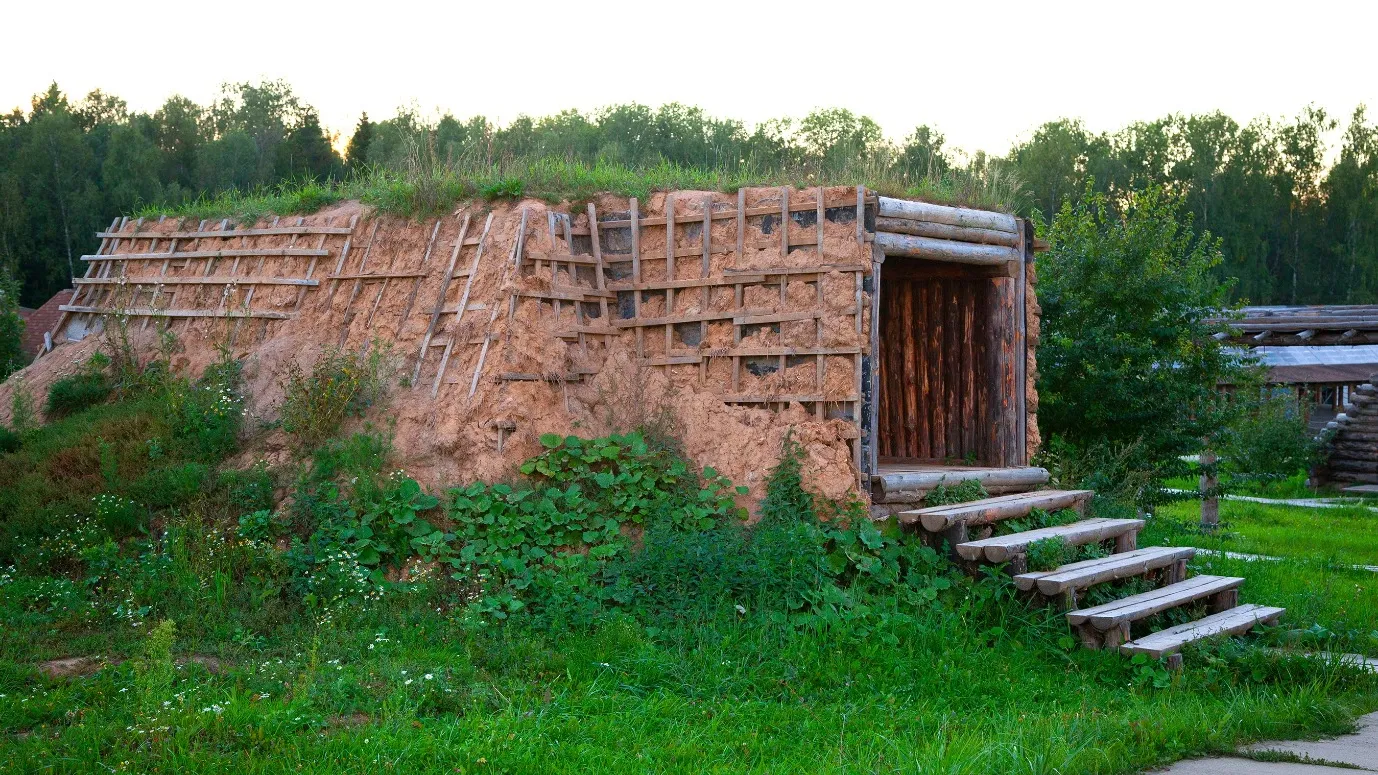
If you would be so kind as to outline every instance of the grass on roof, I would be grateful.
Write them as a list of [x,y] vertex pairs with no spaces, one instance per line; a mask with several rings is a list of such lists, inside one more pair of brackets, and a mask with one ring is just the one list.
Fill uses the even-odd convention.
[[1022,184],[1013,174],[996,170],[979,176],[962,170],[911,181],[896,179],[883,168],[860,163],[837,171],[811,171],[807,168],[762,170],[714,170],[685,167],[665,162],[645,168],[603,161],[590,164],[553,157],[508,160],[499,164],[438,164],[404,170],[372,169],[339,181],[293,181],[250,191],[230,191],[177,204],[150,205],[133,214],[140,217],[170,216],[251,222],[270,215],[307,215],[337,202],[356,199],[385,213],[419,219],[452,211],[459,202],[478,199],[487,201],[533,197],[553,203],[583,201],[603,193],[644,198],[657,191],[713,190],[734,194],[741,187],[775,186],[864,185],[885,195],[1006,212],[1017,211],[1023,196]]

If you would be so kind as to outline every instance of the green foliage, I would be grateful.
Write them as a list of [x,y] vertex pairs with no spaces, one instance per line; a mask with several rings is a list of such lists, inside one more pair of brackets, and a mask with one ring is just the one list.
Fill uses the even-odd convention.
[[814,496],[802,487],[802,465],[803,449],[793,437],[793,428],[787,431],[783,442],[781,456],[767,478],[765,495],[759,506],[760,520],[764,523],[807,521],[816,521],[817,515]]
[[236,448],[245,412],[242,390],[242,366],[238,361],[223,359],[207,368],[200,379],[193,383],[180,379],[169,379],[161,393],[165,398],[174,428],[174,437],[188,447],[192,455],[202,459],[217,459],[226,455]]
[[28,355],[23,351],[22,342],[25,324],[19,316],[19,284],[9,275],[3,254],[0,254],[0,382],[4,381],[9,375],[23,367],[28,361]]
[[10,421],[10,430],[21,437],[31,433],[39,426],[36,404],[33,394],[26,383],[20,378],[16,377],[12,385],[12,391]]
[[154,713],[164,701],[171,697],[175,676],[175,668],[172,653],[176,632],[174,621],[165,618],[151,629],[144,644],[142,656],[134,662],[135,681],[144,713]]
[[110,360],[97,352],[76,374],[54,381],[50,386],[45,409],[45,414],[50,420],[65,417],[105,401],[109,398],[114,389],[106,370]]
[[924,496],[923,503],[929,507],[964,503],[989,497],[981,483],[974,479],[965,479],[953,485],[939,484],[932,490]]
[[552,592],[579,601],[597,596],[595,575],[608,561],[631,550],[630,530],[651,525],[677,531],[704,531],[723,521],[742,518],[730,482],[708,467],[699,476],[685,461],[664,450],[651,450],[639,433],[588,440],[576,437],[542,436],[546,452],[522,464],[521,471],[532,479],[531,487],[477,484],[451,490],[446,510],[459,545],[450,562],[455,569],[454,578],[481,588],[480,610],[501,618],[523,606],[522,597]]
[[317,358],[309,373],[295,363],[289,364],[284,384],[285,397],[280,408],[282,428],[294,437],[299,449],[310,449],[337,435],[345,420],[351,416],[361,416],[367,409],[383,400],[394,376],[395,367],[389,346],[381,342],[374,342],[372,347],[358,350],[327,349]]
[[1211,337],[1221,327],[1208,321],[1225,306],[1227,289],[1211,272],[1223,260],[1216,240],[1193,233],[1190,217],[1179,219],[1180,200],[1152,187],[1132,196],[1122,216],[1112,212],[1105,196],[1088,191],[1081,204],[1065,204],[1046,233],[1051,249],[1039,257],[1039,293],[1043,316],[1039,369],[1040,425],[1049,436],[1057,436],[1084,456],[1105,461],[1121,457],[1123,471],[1167,471],[1179,464],[1178,457],[1199,450],[1202,439],[1217,435],[1229,420],[1228,407],[1216,385],[1245,383],[1248,375],[1234,356]]
[[1241,480],[1278,481],[1310,468],[1317,460],[1318,445],[1308,427],[1306,408],[1300,405],[1290,396],[1269,393],[1254,403],[1242,405],[1235,420],[1226,430],[1218,454],[1225,470]]
[[1051,537],[1029,543],[1026,558],[1029,571],[1049,571],[1063,564],[1067,548],[1065,541],[1060,537]]
[[3,426],[0,426],[0,454],[17,451],[20,447],[22,443],[22,439],[20,435]]

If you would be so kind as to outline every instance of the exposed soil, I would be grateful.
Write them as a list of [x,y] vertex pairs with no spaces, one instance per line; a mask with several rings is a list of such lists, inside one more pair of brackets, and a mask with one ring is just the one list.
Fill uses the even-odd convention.
[[[665,354],[665,326],[559,337],[574,327],[577,301],[562,301],[557,321],[553,300],[511,295],[513,291],[551,294],[552,274],[544,256],[571,253],[560,224],[552,241],[545,202],[529,200],[492,206],[470,205],[435,223],[381,217],[355,202],[340,204],[311,216],[258,223],[254,226],[345,226],[357,218],[343,262],[346,235],[261,236],[183,241],[178,251],[318,247],[331,251],[312,266],[306,256],[201,259],[120,261],[126,281],[105,304],[207,310],[248,308],[296,315],[288,319],[175,318],[170,327],[179,344],[172,365],[179,374],[199,375],[226,348],[245,365],[251,427],[275,419],[289,365],[308,368],[327,347],[390,347],[399,383],[389,402],[366,420],[393,430],[398,464],[432,490],[472,481],[510,479],[521,461],[540,451],[538,439],[544,433],[593,435],[651,425],[673,430],[692,459],[750,487],[753,502],[791,427],[807,451],[806,480],[819,494],[840,498],[857,487],[849,441],[856,427],[845,419],[821,419],[798,403],[778,412],[760,404],[724,404],[731,387],[733,328],[730,319],[683,326],[702,339],[693,345],[679,326],[671,335],[675,352],[713,352],[702,372],[698,364],[638,365],[638,337],[643,359]],[[833,270],[824,275],[821,309],[816,283],[791,279],[781,297],[779,284],[744,284],[742,305],[756,315],[819,310],[821,318],[762,326],[743,338],[741,347],[864,347],[869,319],[857,328],[855,272]],[[857,244],[855,222],[825,222],[822,256],[816,247],[816,224],[788,221],[791,242],[810,242],[781,255],[779,217],[749,219],[745,251],[737,257],[735,218],[712,220],[708,277],[721,278],[740,270],[792,267],[869,267],[869,246]],[[812,358],[760,376],[741,368],[738,391],[765,396],[821,393],[838,402],[855,393],[853,356],[828,356],[821,386]],[[98,333],[59,346],[0,387],[0,418],[7,421],[13,393],[22,384],[40,403],[52,382],[77,370],[108,338]],[[701,247],[703,201],[710,196],[715,210],[736,207],[734,195],[676,191],[676,248],[696,254],[675,257],[674,280],[704,277]],[[734,284],[645,294],[640,317],[664,316],[672,294],[676,316],[735,309]],[[156,278],[232,275],[303,278],[309,270],[320,286],[305,290],[295,285],[166,285],[155,299]],[[664,227],[641,229],[643,283],[668,278]],[[621,318],[619,300],[586,296],[583,326],[602,331]],[[285,460],[287,440],[280,433],[259,433],[239,462]],[[157,326],[132,317],[126,326],[136,351],[146,360],[157,355]],[[613,263],[627,248],[603,230],[609,282],[631,280],[630,262]],[[565,293],[595,288],[593,271],[564,269],[555,283]],[[419,369],[417,363],[444,278],[453,263],[454,273]],[[168,240],[125,240],[114,253],[166,251]],[[779,189],[748,190],[747,207],[779,206]],[[602,218],[629,210],[627,200],[602,196],[595,202]],[[478,263],[474,246],[453,251],[465,217],[470,241],[487,231]],[[666,196],[659,193],[642,205],[642,218],[663,216]],[[521,272],[512,269],[523,208],[527,214]],[[192,230],[198,223],[143,223],[140,232]],[[416,276],[358,280],[349,275],[413,272]],[[589,237],[574,236],[574,254],[590,253]],[[498,423],[515,423],[498,452]],[[502,379],[511,373],[548,376],[552,381]],[[845,200],[852,188],[830,189],[829,202]],[[812,201],[814,191],[790,192],[793,201]],[[586,213],[572,217],[572,228],[588,227]],[[569,374],[583,374],[581,381],[555,381]],[[455,314],[467,288],[466,310]]]

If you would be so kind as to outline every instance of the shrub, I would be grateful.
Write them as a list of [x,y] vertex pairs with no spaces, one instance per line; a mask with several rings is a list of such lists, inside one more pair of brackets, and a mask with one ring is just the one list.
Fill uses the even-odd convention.
[[210,478],[210,469],[205,465],[193,461],[152,470],[128,485],[128,494],[134,499],[153,509],[169,508],[189,503],[206,491]]
[[505,484],[489,485],[481,483],[450,490],[447,508],[459,546],[451,562],[455,579],[481,587],[480,610],[500,618],[522,607],[524,591],[535,586],[537,592],[596,601],[596,575],[611,559],[626,553],[632,544],[624,528],[651,526],[680,531],[708,529],[723,521],[743,518],[729,482],[709,467],[697,474],[685,461],[665,451],[651,450],[638,432],[589,440],[548,434],[540,439],[547,451],[523,464],[520,471],[533,479],[533,486],[516,488]]
[[1309,430],[1305,408],[1289,396],[1269,394],[1254,404],[1242,406],[1237,418],[1224,435],[1219,455],[1226,471],[1244,479],[1270,481],[1283,479],[1311,466],[1315,461],[1318,446]]
[[18,313],[19,284],[4,272],[0,270],[0,381],[4,381],[9,375],[23,367],[29,359],[22,349],[22,340],[25,324]]
[[243,424],[244,400],[240,392],[242,383],[242,366],[237,360],[223,359],[207,368],[199,380],[193,384],[181,379],[168,380],[162,393],[167,403],[174,426],[173,437],[184,445],[191,456],[201,459],[220,459],[236,449]]
[[0,453],[7,453],[17,451],[21,445],[21,439],[20,435],[9,429],[0,425]]
[[262,510],[271,509],[274,504],[274,481],[265,464],[261,462],[246,470],[225,470],[218,473],[217,488],[225,493],[229,503],[241,510]]
[[781,457],[770,473],[766,483],[766,494],[759,506],[759,515],[762,522],[817,520],[814,496],[802,487],[802,450],[798,442],[794,440],[792,428],[787,431],[783,441]]
[[350,416],[358,416],[385,397],[395,368],[389,345],[376,341],[368,351],[327,349],[316,361],[308,373],[295,363],[289,366],[284,383],[285,397],[280,411],[283,429],[295,438],[301,449],[313,448],[338,434],[345,419]]
[[139,503],[127,498],[111,494],[102,494],[92,497],[92,508],[97,522],[106,530],[118,537],[125,537],[137,534],[143,527],[147,512]]
[[1226,327],[1213,321],[1226,308],[1229,285],[1221,282],[1215,270],[1224,261],[1217,241],[1194,232],[1190,218],[1179,216],[1181,201],[1156,187],[1130,194],[1121,214],[1113,211],[1107,198],[1090,188],[1079,204],[1065,203],[1045,232],[1051,248],[1038,257],[1039,295],[1043,316],[1039,353],[1039,422],[1049,437],[1057,435],[1089,457],[1102,460],[1130,453],[1129,468],[1145,470],[1176,466],[1178,457],[1198,451],[1201,439],[1215,435],[1229,419],[1228,405],[1216,385],[1241,384],[1250,377],[1235,355],[1211,337]]
[[10,429],[21,437],[30,434],[36,430],[39,426],[34,396],[26,383],[20,378],[16,378],[11,400],[11,406]]
[[49,420],[61,418],[101,403],[108,399],[114,389],[105,371],[109,363],[108,359],[97,352],[78,373],[55,381],[50,387],[45,412]]

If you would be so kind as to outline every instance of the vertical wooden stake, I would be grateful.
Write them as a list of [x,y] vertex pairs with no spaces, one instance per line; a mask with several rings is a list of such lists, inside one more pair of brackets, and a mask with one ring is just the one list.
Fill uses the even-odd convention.
[[[633,296],[634,318],[639,321],[641,317],[642,292],[640,288],[641,282],[640,232],[639,205],[637,198],[630,198],[630,221],[633,274]],[[635,330],[636,358],[644,358],[644,329],[638,325]]]
[[[667,271],[666,276],[667,282],[672,283],[675,279],[675,215],[673,194],[667,194],[665,201]],[[674,314],[675,289],[671,287],[666,289],[666,309],[664,314],[668,318],[673,318]],[[669,358],[673,343],[673,323],[667,323],[665,327],[665,357]]]
[[[713,197],[711,193],[704,199],[704,206],[702,232],[702,255],[701,278],[707,279],[711,272],[711,238]],[[710,288],[705,284],[701,289],[701,300],[700,309],[701,313],[708,313],[710,303]],[[699,385],[705,385],[707,380],[708,357],[703,357],[699,362]],[[700,321],[700,351],[706,347],[708,338],[708,321]]]
[[1216,471],[1217,457],[1215,451],[1207,447],[1199,456],[1200,471],[1199,486],[1202,498],[1200,523],[1203,530],[1212,534],[1218,527],[1219,519],[1218,476]]
[[[606,291],[604,265],[601,247],[601,232],[595,206],[591,201],[587,205],[587,212],[590,224],[591,242],[596,263],[596,288],[600,291]],[[599,301],[603,327],[612,327],[612,322],[609,316],[609,309],[606,296],[600,296]],[[612,346],[612,334],[603,334],[604,357]]]

